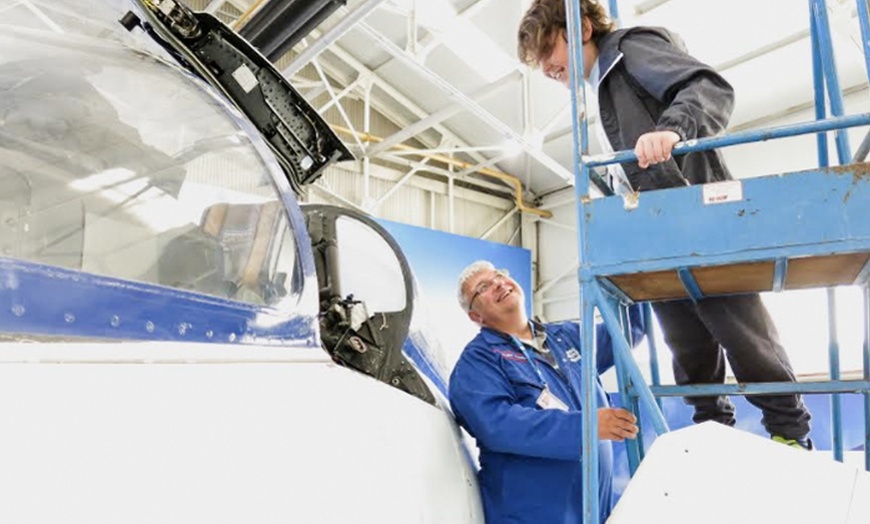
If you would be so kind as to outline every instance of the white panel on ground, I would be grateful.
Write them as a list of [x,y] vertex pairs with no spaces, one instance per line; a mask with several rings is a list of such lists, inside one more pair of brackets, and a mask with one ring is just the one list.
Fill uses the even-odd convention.
[[766,524],[775,523],[806,524],[870,523],[870,475],[858,468],[833,461],[828,453],[809,452],[789,447],[743,431],[709,422],[661,435],[654,443],[607,522],[613,524],[648,522],[666,522],[670,524],[734,524]]
[[[846,524],[865,524],[870,522],[870,493],[870,475],[866,474],[859,474],[856,478],[856,483],[851,503],[849,517]],[[863,467],[863,460],[860,466]]]

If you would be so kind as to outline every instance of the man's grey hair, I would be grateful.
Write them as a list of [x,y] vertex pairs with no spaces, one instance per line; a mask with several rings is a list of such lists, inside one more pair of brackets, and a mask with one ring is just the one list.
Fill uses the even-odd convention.
[[459,277],[457,295],[459,303],[465,313],[470,311],[470,298],[463,293],[463,288],[466,282],[474,276],[483,271],[495,271],[495,267],[491,262],[484,260],[478,260],[466,267],[461,273]]

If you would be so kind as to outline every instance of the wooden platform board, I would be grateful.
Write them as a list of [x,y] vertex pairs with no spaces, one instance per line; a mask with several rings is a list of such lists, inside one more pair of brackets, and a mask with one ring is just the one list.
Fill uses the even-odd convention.
[[[801,289],[854,284],[860,273],[870,259],[870,252],[803,257],[788,260],[783,289]],[[696,267],[689,269],[704,295],[720,295],[770,291],[774,291],[774,260],[767,261]],[[605,277],[633,301],[655,301],[690,298],[676,270],[661,271],[635,273]]]

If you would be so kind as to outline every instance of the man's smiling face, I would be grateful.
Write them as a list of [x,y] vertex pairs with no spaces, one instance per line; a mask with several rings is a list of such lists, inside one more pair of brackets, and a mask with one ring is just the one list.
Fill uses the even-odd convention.
[[484,270],[472,276],[465,284],[464,291],[470,302],[470,308],[469,315],[471,319],[483,325],[490,325],[493,320],[507,318],[517,313],[522,314],[522,309],[524,305],[524,294],[520,286],[503,270]]

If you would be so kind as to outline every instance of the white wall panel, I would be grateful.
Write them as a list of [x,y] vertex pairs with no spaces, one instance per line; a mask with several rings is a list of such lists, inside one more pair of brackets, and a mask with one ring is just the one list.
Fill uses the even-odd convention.
[[[461,199],[456,199],[454,206],[456,217],[455,223],[456,227],[456,233],[473,237],[480,237],[501,220],[505,214],[509,212],[513,205],[506,209],[498,209],[469,200]],[[520,224],[520,216],[516,214],[498,228],[486,239],[495,242],[506,243],[514,231]]]
[[[550,321],[578,318],[579,312],[577,272],[573,269],[578,261],[576,222],[576,210],[573,199],[573,190],[556,193],[544,199],[543,206],[553,212],[553,217],[536,223],[539,253],[537,271],[538,276],[536,289],[543,285],[549,286],[546,292],[535,297],[537,312]],[[549,208],[549,204],[556,207]]]

